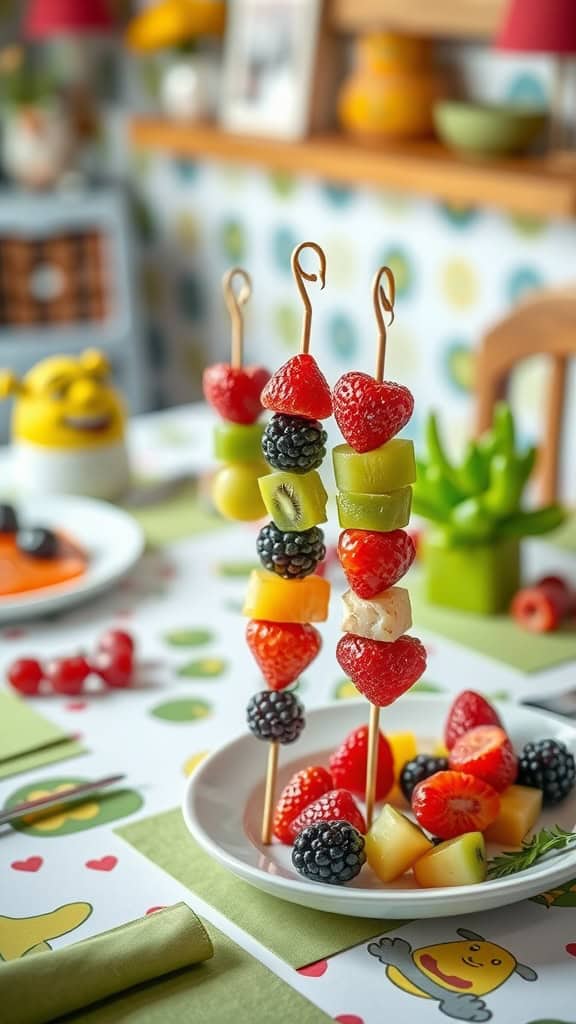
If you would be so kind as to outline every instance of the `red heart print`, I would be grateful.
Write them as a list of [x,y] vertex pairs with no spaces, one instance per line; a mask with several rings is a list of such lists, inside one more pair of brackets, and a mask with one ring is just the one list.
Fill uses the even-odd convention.
[[149,908],[145,911],[145,915],[147,916],[162,910],[166,908],[166,906],[164,905],[156,905],[158,906],[153,906]]
[[364,1024],[363,1018],[353,1014],[341,1014],[333,1019],[340,1024]]
[[565,946],[566,950],[569,955],[572,956],[576,957],[576,942],[572,943],[570,943]]
[[20,860],[12,862],[11,867],[15,870],[29,872],[37,872],[43,864],[43,858],[39,856],[31,856],[24,860]]
[[345,374],[336,383],[333,393],[334,416],[339,427],[348,444],[356,451],[361,453],[373,450],[383,445],[399,433],[408,422],[413,412],[414,400],[410,391],[402,385],[387,381],[380,382],[366,373],[353,371]]
[[99,859],[93,859],[86,862],[85,866],[90,869],[101,871],[112,871],[118,862],[117,858],[111,855],[107,855]]
[[76,712],[84,710],[88,706],[86,701],[74,701],[69,703],[65,705],[65,710],[72,712]]
[[328,968],[328,964],[326,960],[321,960],[298,969],[298,973],[304,976],[311,977],[320,977],[324,975]]

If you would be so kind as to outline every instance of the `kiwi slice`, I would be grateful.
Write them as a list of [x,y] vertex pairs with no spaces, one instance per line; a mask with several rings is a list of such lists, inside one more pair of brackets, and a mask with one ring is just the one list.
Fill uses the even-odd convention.
[[302,475],[286,472],[277,472],[261,477],[258,482],[264,503],[271,518],[280,530],[291,531],[303,531],[326,521],[326,511],[327,495],[319,475],[315,470]]
[[412,490],[410,485],[384,494],[349,492],[340,492],[337,496],[337,503],[340,527],[386,532],[405,527],[409,521],[411,508]]
[[378,448],[364,453],[358,453],[347,444],[337,445],[333,451],[333,459],[335,476],[337,487],[340,491],[360,493],[381,494],[401,488],[414,483],[416,479],[416,468],[413,442],[405,439],[394,439]]
[[264,430],[264,424],[256,423],[249,425],[243,425],[232,423],[219,423],[214,430],[214,455],[217,460],[230,463],[258,462],[262,457],[261,441]]

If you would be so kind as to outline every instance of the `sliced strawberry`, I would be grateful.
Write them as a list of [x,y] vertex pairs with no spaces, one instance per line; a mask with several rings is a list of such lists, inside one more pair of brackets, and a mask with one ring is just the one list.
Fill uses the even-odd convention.
[[351,589],[362,599],[370,599],[396,584],[406,574],[415,558],[415,547],[413,541],[407,532],[400,529],[387,532],[381,532],[352,529],[346,529],[340,533],[338,545],[338,556]]
[[332,399],[329,386],[316,361],[312,355],[301,353],[291,358],[278,369],[269,380],[261,394],[262,405],[276,413],[283,413],[313,419],[325,419],[332,415]]
[[246,637],[247,643],[269,687],[274,690],[281,690],[295,681],[319,653],[322,643],[321,635],[315,627],[310,624],[268,622],[261,620],[251,620],[246,626]]
[[336,383],[333,393],[334,414],[338,425],[348,444],[356,451],[360,453],[376,449],[394,437],[408,422],[414,409],[414,398],[408,388],[394,382],[384,381],[380,382],[368,374],[362,372],[352,371],[344,374]]
[[450,750],[458,738],[471,729],[479,725],[502,725],[501,719],[493,706],[480,694],[472,690],[464,690],[454,700],[448,713],[444,736],[445,746]]
[[518,761],[512,744],[505,731],[499,726],[478,726],[466,733],[457,740],[451,750],[449,760],[450,769],[467,773],[483,780],[500,792],[507,788],[515,782],[518,772]]
[[390,705],[412,686],[422,675],[426,667],[426,650],[418,638],[405,635],[393,642],[376,641],[350,633],[345,633],[340,639],[337,645],[336,654],[339,665],[352,681],[360,692],[372,703],[381,707]]
[[500,808],[500,798],[495,789],[484,781],[472,775],[456,771],[443,771],[435,774],[417,785],[412,795],[412,809],[419,824],[432,834],[443,839],[450,839],[467,832],[483,831],[497,818]]
[[282,792],[275,809],[273,821],[273,833],[282,843],[291,844],[294,837],[290,826],[294,819],[310,804],[332,788],[332,779],[330,774],[323,766],[311,766],[301,770],[292,776]]
[[526,588],[517,592],[512,602],[511,613],[518,625],[527,630],[534,633],[542,633],[556,630],[561,622],[561,604],[558,600],[557,591],[541,587]]
[[225,363],[218,363],[206,368],[203,375],[203,390],[206,400],[224,420],[245,425],[249,425],[255,422],[262,411],[260,395],[270,376],[269,372],[262,366],[246,366],[237,368]]
[[[363,797],[366,789],[368,726],[362,725],[352,731],[330,757],[329,764],[334,786],[343,788]],[[378,765],[376,783],[376,801],[383,800],[393,786],[394,778],[393,756],[389,743],[382,733],[379,733],[378,750]]]
[[366,834],[366,823],[350,792],[343,789],[332,789],[307,806],[290,824],[291,841],[307,826],[319,821],[346,821],[362,834]]

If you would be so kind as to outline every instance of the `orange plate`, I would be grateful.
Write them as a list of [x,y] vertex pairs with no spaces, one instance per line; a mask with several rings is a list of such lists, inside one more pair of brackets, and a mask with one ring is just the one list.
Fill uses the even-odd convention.
[[87,563],[87,556],[78,545],[68,538],[59,535],[60,553],[56,558],[37,558],[24,554],[17,549],[14,536],[0,536],[0,598],[9,597],[58,585],[67,582],[84,574]]

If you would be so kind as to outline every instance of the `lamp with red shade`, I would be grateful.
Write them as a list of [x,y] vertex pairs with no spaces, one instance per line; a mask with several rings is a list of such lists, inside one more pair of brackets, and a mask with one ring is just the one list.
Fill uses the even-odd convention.
[[562,107],[565,94],[565,81],[568,62],[576,53],[576,0],[510,0],[502,25],[496,39],[496,45],[499,49],[524,53],[548,54],[557,57],[555,64],[554,84],[550,107],[551,118],[550,131],[550,146],[559,146],[565,141],[562,117]]

